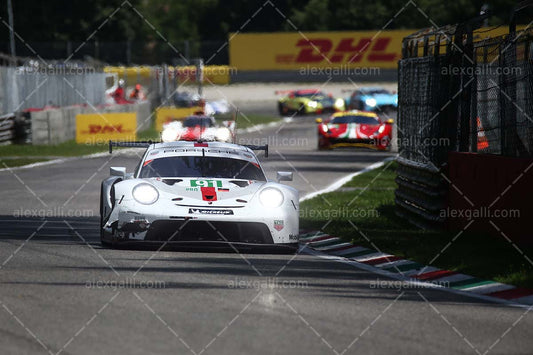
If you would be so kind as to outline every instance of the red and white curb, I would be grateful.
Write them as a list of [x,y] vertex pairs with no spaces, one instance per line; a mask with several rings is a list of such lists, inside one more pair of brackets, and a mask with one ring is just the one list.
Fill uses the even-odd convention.
[[321,232],[314,231],[300,234],[300,243],[306,252],[324,258],[351,264],[368,271],[399,280],[416,283],[428,287],[444,289],[454,293],[465,295],[485,300],[525,307],[533,306],[533,289],[521,288],[489,280],[480,279],[473,276],[463,274],[456,272],[423,265],[416,262],[346,242],[337,237]]

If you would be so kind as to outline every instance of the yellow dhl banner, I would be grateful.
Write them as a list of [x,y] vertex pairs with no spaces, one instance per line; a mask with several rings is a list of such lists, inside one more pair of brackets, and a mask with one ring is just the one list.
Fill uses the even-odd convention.
[[[208,84],[217,84],[222,85],[229,84],[230,80],[231,67],[222,65],[218,66],[212,65],[214,66],[204,66],[203,73],[203,83]],[[196,66],[183,66],[181,67],[176,67],[170,68],[174,71],[173,74],[177,77],[180,84],[192,84],[197,83],[196,70]]]
[[362,67],[397,68],[397,62],[401,58],[402,40],[405,36],[412,34],[416,30],[397,30],[393,31],[322,32],[294,33],[263,33],[230,35],[230,65],[239,70],[292,70],[307,67],[339,67],[344,66],[353,68]]
[[156,116],[155,125],[157,131],[161,132],[164,124],[174,120],[179,120],[191,115],[195,113],[204,110],[200,107],[197,106],[188,108],[164,107],[159,107],[156,111]]
[[[413,29],[403,30],[328,32],[307,32],[302,34],[289,32],[271,33],[241,33],[229,35],[230,66],[238,70],[301,70],[307,68],[371,68],[396,69],[398,60],[401,59],[403,38],[418,31]],[[474,31],[474,41],[486,39],[508,34],[508,28],[504,27],[482,28]],[[523,30],[526,26],[517,26],[517,31]]]
[[[473,43],[480,43],[487,40],[508,35],[509,33],[509,29],[506,25],[501,27],[480,28],[473,31]],[[500,55],[499,51],[490,48],[482,44],[480,47],[474,47],[474,59],[478,62],[489,62],[499,57]],[[439,52],[442,54],[446,52],[446,48],[449,44],[450,40],[455,40],[441,33],[437,32],[427,37],[430,48],[434,46],[437,40],[439,41]],[[419,37],[412,38],[410,44],[416,45],[418,56],[422,56],[424,51],[425,41],[424,33],[422,32]],[[518,36],[521,36],[520,32],[524,31],[528,27],[524,25],[517,25],[517,32]],[[428,34],[431,30],[427,30]]]
[[[116,73],[119,77],[124,79],[129,78],[137,79],[142,78],[158,77],[162,72],[161,68],[155,67],[119,67],[107,66],[103,68],[105,73]],[[210,65],[208,66],[204,66],[203,79],[203,83],[208,84],[215,84],[224,85],[229,84],[232,70],[231,66],[221,65]],[[177,66],[175,67],[169,67],[169,79],[173,80],[177,79],[178,83],[183,84],[193,84],[197,83],[196,70],[196,66]]]
[[136,113],[112,113],[78,114],[76,117],[76,143],[82,143],[89,144],[106,143],[110,140],[123,140],[132,141],[136,140],[136,134],[137,126]]
[[122,78],[135,78],[139,77],[144,78],[149,78],[153,74],[154,70],[153,68],[145,66],[130,67],[118,66],[107,66],[102,70],[106,73],[116,73]]

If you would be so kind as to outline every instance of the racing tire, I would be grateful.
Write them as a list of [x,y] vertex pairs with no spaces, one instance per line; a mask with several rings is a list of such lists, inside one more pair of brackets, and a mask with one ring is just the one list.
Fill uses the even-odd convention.
[[[115,247],[114,243],[109,241],[105,240],[105,233],[103,228],[104,224],[104,204],[103,199],[104,197],[103,184],[101,185],[100,202],[100,241],[102,246],[106,248],[113,248]],[[114,193],[114,188],[112,188],[111,193]],[[112,240],[113,236],[111,236]]]
[[[330,149],[328,145],[324,143],[322,137],[319,136],[318,139],[317,150],[321,151],[328,150]],[[321,142],[322,140],[322,144]]]
[[286,106],[281,103],[278,103],[278,111],[280,116],[284,116],[288,114],[289,114],[289,110],[286,107]]
[[388,152],[390,152],[392,149],[392,141],[391,137],[387,136],[387,142],[385,146],[382,150]]
[[103,212],[104,208],[103,199],[103,192],[104,194],[103,187],[103,183],[101,187],[100,198],[100,221],[99,225],[100,235],[100,241],[102,246],[105,247],[111,247],[111,243],[108,242],[104,240],[104,232],[103,228],[104,222]]

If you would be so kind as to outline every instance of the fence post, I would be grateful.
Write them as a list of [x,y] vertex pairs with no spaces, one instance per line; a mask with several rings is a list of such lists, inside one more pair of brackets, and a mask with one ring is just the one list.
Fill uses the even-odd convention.
[[477,84],[478,78],[476,72],[477,59],[476,58],[476,53],[473,42],[473,28],[469,24],[468,28],[466,52],[468,65],[471,68],[472,78],[467,80],[472,80],[466,90],[468,94],[467,98],[468,108],[468,114],[470,118],[469,130],[470,132],[470,152],[477,152],[477,142],[478,138],[477,123]]
[[[459,151],[468,151],[469,148],[466,142],[468,139],[468,132],[465,136],[465,126],[469,124],[469,118],[464,116],[464,111],[462,108],[462,101],[457,99],[457,95],[462,96],[461,90],[463,90],[463,75],[459,75],[459,78],[451,77],[450,82],[451,80],[449,95],[449,99],[454,101],[449,106],[447,118],[449,122],[454,124],[456,141],[456,149]],[[457,26],[454,36],[452,46],[450,51],[452,68],[461,68],[463,64],[464,47],[462,42],[464,33],[464,26]],[[452,98],[456,95],[455,99]]]
[[47,126],[47,144],[51,144],[51,135],[50,118],[48,114],[46,118]]
[[197,63],[196,70],[196,78],[198,85],[198,93],[201,99],[202,97],[203,99],[203,90],[204,70],[204,63],[202,58],[199,58]]

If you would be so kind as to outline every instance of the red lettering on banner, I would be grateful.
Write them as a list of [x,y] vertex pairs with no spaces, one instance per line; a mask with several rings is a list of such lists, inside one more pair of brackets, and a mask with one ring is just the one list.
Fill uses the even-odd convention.
[[308,40],[304,39],[300,39],[295,46],[300,47],[304,47],[300,51],[296,58],[296,62],[305,63],[316,63],[320,62],[324,60],[326,55],[331,51],[333,45],[331,40],[327,39],[314,39]]
[[355,46],[352,43],[354,38],[345,38],[340,41],[335,50],[335,54],[331,57],[331,61],[336,63],[338,62],[342,62],[345,57],[345,54],[349,54],[347,62],[360,62],[365,52],[370,46],[371,38],[363,38],[359,40]]
[[[326,38],[300,39],[295,46],[301,48],[294,61],[297,63],[320,63],[328,60],[332,63],[354,63],[361,62],[366,54],[366,59],[371,62],[391,62],[397,60],[397,53],[386,52],[392,40],[392,37],[383,37],[373,40],[370,38],[362,38],[358,39],[352,38],[342,38],[335,47],[332,40]],[[276,59],[278,63],[286,62],[290,59],[290,55],[278,55]]]
[[397,58],[395,53],[381,53],[386,50],[388,46],[391,41],[391,38],[378,38],[372,48],[372,52],[368,56],[368,61],[393,61]]
[[122,124],[114,126],[110,125],[106,125],[102,126],[103,125],[90,124],[88,133],[90,134],[109,133],[122,133],[131,132],[131,130],[124,130],[123,126]]

